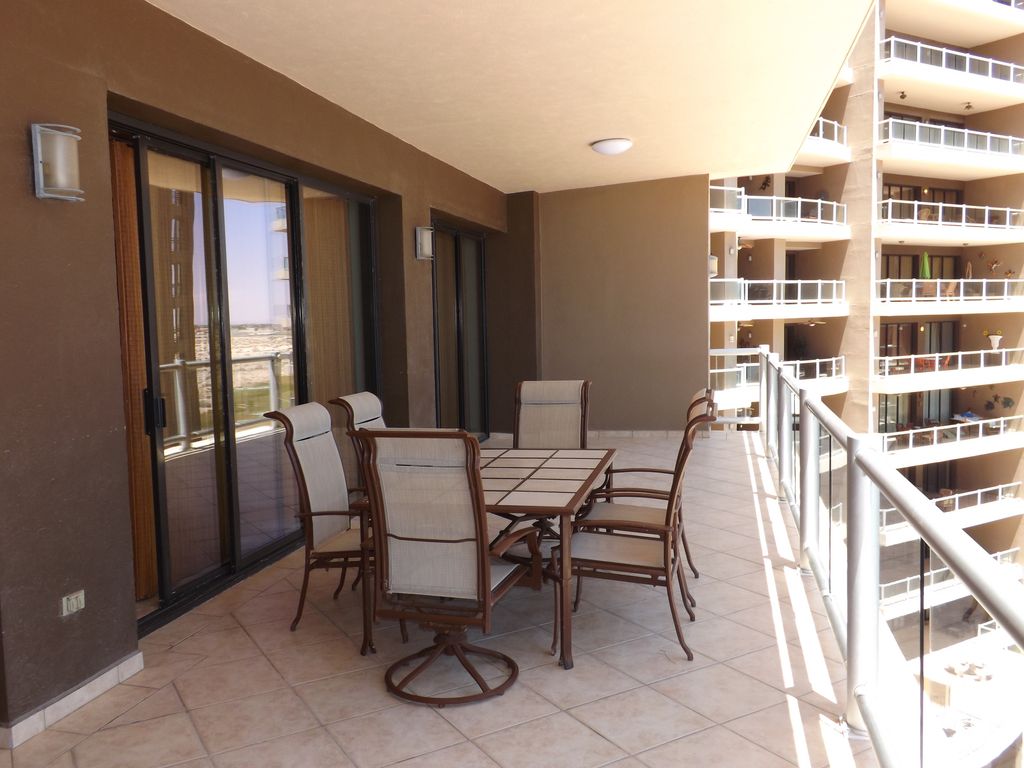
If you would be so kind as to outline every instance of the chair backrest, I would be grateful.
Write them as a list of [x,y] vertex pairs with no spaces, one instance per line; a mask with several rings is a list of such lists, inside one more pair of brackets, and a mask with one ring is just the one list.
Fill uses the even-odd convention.
[[396,594],[474,600],[487,612],[490,583],[485,505],[479,467],[479,446],[475,438],[461,431],[420,430],[361,430],[374,530],[377,593],[387,600]]
[[517,384],[514,432],[514,448],[543,448],[578,449],[586,447],[589,406],[589,380],[573,380],[569,381],[523,381]]
[[677,515],[679,514],[681,494],[687,460],[694,449],[694,438],[697,431],[703,424],[714,422],[717,418],[717,406],[709,399],[704,410],[700,410],[687,422],[677,456],[666,512],[665,524],[674,529],[678,523]]
[[696,409],[701,405],[713,400],[713,389],[706,387],[697,390],[691,397],[686,413],[686,423],[688,423],[695,414]]
[[338,440],[344,465],[349,477],[357,478],[357,485],[365,486],[365,479],[362,475],[362,458],[360,454],[361,448],[359,441],[350,435],[361,429],[385,429],[386,425],[382,414],[382,403],[376,395],[368,391],[365,391],[331,399],[329,404],[341,406],[345,417],[345,435],[339,436]]
[[[331,426],[330,412],[320,403],[313,402],[263,414],[281,423],[285,429],[285,446],[291,461],[298,486],[301,512],[309,513],[333,511],[340,512],[349,510],[348,491],[344,469]],[[351,518],[347,515],[326,515],[302,519],[308,545],[314,549],[327,539],[351,527]]]

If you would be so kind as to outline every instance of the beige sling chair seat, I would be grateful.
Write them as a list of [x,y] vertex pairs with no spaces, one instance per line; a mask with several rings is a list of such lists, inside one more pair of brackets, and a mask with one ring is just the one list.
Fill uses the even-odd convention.
[[[511,657],[469,642],[466,630],[474,627],[489,633],[494,605],[521,581],[539,588],[542,564],[537,543],[538,532],[532,528],[517,531],[489,546],[487,515],[479,466],[479,446],[475,438],[458,430],[361,430],[356,434],[360,441],[374,527],[375,563],[373,578],[373,615],[379,619],[413,620],[436,633],[433,644],[392,664],[385,672],[386,689],[402,699],[438,706],[473,702],[503,693],[518,677],[518,667]],[[444,656],[456,658],[480,691],[456,696],[431,695],[415,683]],[[525,540],[533,557],[529,564],[512,563],[499,559],[513,543]],[[505,667],[506,675],[495,684],[487,680],[470,657],[479,657]]]

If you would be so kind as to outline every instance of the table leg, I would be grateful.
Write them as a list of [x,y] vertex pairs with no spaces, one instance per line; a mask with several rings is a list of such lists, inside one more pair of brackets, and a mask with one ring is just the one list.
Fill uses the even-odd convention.
[[368,536],[370,523],[368,514],[364,513],[360,515],[361,561],[362,583],[362,599],[363,637],[360,653],[365,656],[369,653],[377,653],[373,640],[374,611],[373,606],[374,593],[373,576],[370,571],[369,552],[366,541]]
[[572,648],[572,612],[571,589],[571,554],[570,547],[572,528],[571,516],[562,516],[560,523],[560,622],[561,644],[560,665],[567,670],[572,669],[573,665]]

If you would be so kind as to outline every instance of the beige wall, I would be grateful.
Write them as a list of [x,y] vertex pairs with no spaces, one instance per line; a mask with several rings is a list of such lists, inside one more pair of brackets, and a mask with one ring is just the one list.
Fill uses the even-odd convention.
[[708,231],[708,176],[695,176],[552,193],[540,195],[540,247],[541,376],[548,379],[591,378],[591,428],[612,430],[679,429],[688,397],[707,382],[708,308],[707,277]]

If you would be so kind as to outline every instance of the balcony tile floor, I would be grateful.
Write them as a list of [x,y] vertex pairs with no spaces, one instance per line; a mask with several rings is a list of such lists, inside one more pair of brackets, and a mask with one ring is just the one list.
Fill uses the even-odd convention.
[[[691,583],[698,620],[683,627],[696,658],[689,663],[676,642],[663,590],[588,579],[574,624],[575,668],[565,673],[547,652],[551,636],[552,594],[518,589],[496,611],[494,632],[482,642],[513,656],[521,667],[520,679],[503,697],[473,705],[434,709],[402,703],[385,692],[382,665],[430,641],[426,632],[412,631],[410,646],[401,645],[396,627],[379,627],[376,657],[359,656],[359,594],[346,589],[336,602],[330,598],[336,579],[317,574],[299,631],[288,631],[301,577],[299,553],[286,557],[141,640],[145,669],[11,752],[0,750],[0,768],[156,768],[163,765],[184,768],[376,768],[389,765],[525,768],[662,767],[686,765],[755,768],[877,765],[868,741],[847,739],[836,722],[844,704],[844,669],[816,590],[795,568],[796,532],[784,504],[780,503],[757,434],[716,432],[698,442],[684,486],[685,519],[694,559],[703,574]],[[619,448],[618,466],[671,466],[679,437],[647,433],[628,438],[599,435],[594,443]],[[468,681],[460,669],[449,668],[424,684],[435,690],[456,689]]]

